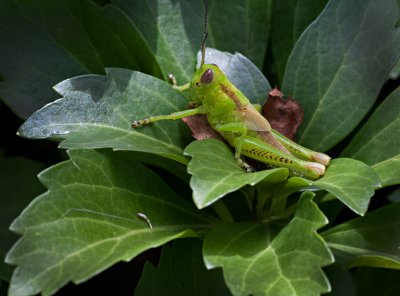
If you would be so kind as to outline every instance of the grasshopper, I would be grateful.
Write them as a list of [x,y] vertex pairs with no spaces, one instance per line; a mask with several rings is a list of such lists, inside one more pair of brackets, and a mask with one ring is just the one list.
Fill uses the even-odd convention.
[[161,115],[133,121],[131,127],[135,128],[161,120],[175,120],[198,114],[205,114],[210,125],[215,130],[235,149],[235,158],[240,166],[248,172],[252,171],[251,167],[241,159],[242,155],[265,163],[273,167],[287,167],[292,175],[302,176],[311,179],[317,179],[325,173],[325,168],[329,163],[330,157],[325,154],[313,151],[303,147],[288,139],[273,129],[268,122],[242,92],[231,83],[221,69],[215,64],[205,64],[205,43],[207,36],[207,7],[206,7],[204,36],[201,48],[201,65],[195,72],[190,83],[177,89],[182,90],[189,88],[189,105],[191,109],[180,111],[167,115]]

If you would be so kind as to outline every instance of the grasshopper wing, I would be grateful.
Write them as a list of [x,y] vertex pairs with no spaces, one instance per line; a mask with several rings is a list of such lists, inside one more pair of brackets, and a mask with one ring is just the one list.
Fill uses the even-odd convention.
[[260,131],[271,131],[271,127],[269,123],[266,118],[265,118],[255,109],[253,105],[249,104],[247,104],[240,109],[240,113],[243,120],[249,130]]

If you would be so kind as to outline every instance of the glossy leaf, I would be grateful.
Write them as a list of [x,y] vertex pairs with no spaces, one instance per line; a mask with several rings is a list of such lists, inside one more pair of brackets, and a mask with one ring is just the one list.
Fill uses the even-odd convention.
[[343,152],[342,155],[351,157],[362,161],[370,165],[383,161],[396,155],[399,153],[400,141],[400,86],[394,91],[393,91],[375,111],[361,129],[355,136]]
[[[268,93],[271,89],[269,82],[262,73],[249,59],[239,53],[231,54],[227,52],[223,52],[212,48],[207,48],[206,51],[205,63],[213,64],[217,64],[222,70],[231,82],[254,104],[264,104],[267,98]],[[201,59],[201,53],[199,52],[197,56],[197,67],[199,67]]]
[[287,64],[282,88],[285,93],[293,95],[301,103],[305,113],[304,119],[299,131],[299,143],[309,148],[320,151],[325,151],[332,147],[350,133],[371,108],[397,57],[400,50],[400,29],[395,27],[399,14],[395,0],[384,1],[364,0],[349,1],[345,0],[329,1],[324,10],[315,22],[307,28],[297,42]]
[[193,199],[198,208],[203,208],[213,203],[227,194],[241,188],[246,185],[254,185],[262,181],[273,183],[285,180],[288,175],[288,170],[284,168],[280,168],[250,173],[245,172],[238,164],[230,148],[224,143],[215,139],[208,139],[206,140],[192,142],[185,150],[185,154],[191,156],[192,158],[188,166],[188,171],[192,176],[190,181],[190,185],[193,191]]
[[248,1],[236,0],[230,1],[209,1],[209,41],[212,46],[223,51],[227,51],[238,52],[248,57],[257,67],[262,67],[266,51],[270,25],[271,9],[271,0]]
[[[176,77],[179,85],[190,81],[195,69],[194,67],[197,53],[203,40],[204,22],[204,10],[202,1],[192,0],[162,0],[140,1],[112,0],[111,2],[127,13],[146,39],[160,64],[165,76],[172,72]],[[269,28],[270,0],[254,1],[247,1],[235,0],[233,1],[210,1],[208,15],[208,28],[209,36],[207,41],[208,45],[222,50],[237,51],[247,56],[258,66],[262,65],[266,49]]]
[[87,73],[104,73],[104,67],[110,66],[134,69],[158,76],[162,73],[146,42],[126,15],[116,7],[108,5],[100,7],[88,0],[65,0],[61,1],[43,0],[33,1],[17,0],[0,1],[0,24],[2,28],[0,54],[0,75],[5,79],[0,84],[0,96],[11,109],[21,117],[26,118],[46,103],[54,100],[57,96],[50,88],[55,84],[67,78]]
[[230,295],[229,291],[226,286],[223,279],[221,270],[207,270],[204,265],[201,249],[202,245],[200,240],[190,239],[179,239],[174,242],[172,247],[168,245],[163,246],[163,249],[158,267],[157,269],[150,263],[146,263],[142,276],[135,291],[135,296],[146,295],[215,295],[217,296]]
[[373,169],[376,171],[380,178],[382,187],[390,186],[391,185],[400,184],[400,154],[396,155],[398,156],[393,157],[382,162],[378,163],[373,166]]
[[37,198],[12,225],[13,230],[23,235],[7,256],[7,262],[18,265],[10,284],[10,296],[35,294],[40,292],[46,295],[51,294],[71,280],[78,283],[91,277],[120,260],[128,261],[145,250],[156,247],[176,238],[196,235],[194,231],[203,231],[212,225],[214,219],[199,211],[176,195],[158,176],[132,159],[128,152],[120,152],[85,150],[73,150],[69,152],[71,160],[56,165],[40,174],[40,180],[50,190]]
[[59,146],[66,148],[112,148],[116,150],[127,150],[140,151],[158,154],[186,164],[187,160],[183,157],[182,152],[189,140],[189,132],[182,122],[164,121],[135,129],[131,129],[131,121],[145,118],[153,115],[168,114],[186,108],[187,101],[183,95],[172,89],[170,85],[153,77],[134,71],[112,68],[108,68],[107,76],[89,75],[68,79],[58,84],[54,88],[64,97],[39,110],[26,121],[19,131],[20,135],[31,138],[40,138],[53,137],[65,139]]
[[282,0],[278,1],[274,1],[272,5],[271,36],[271,46],[278,78],[278,85],[281,85],[287,61],[293,47],[303,31],[319,14],[326,4],[327,0]]
[[222,267],[225,280],[233,295],[318,295],[329,291],[329,284],[322,271],[322,267],[332,262],[333,258],[326,244],[316,232],[321,227],[326,224],[327,220],[312,201],[312,193],[308,192],[303,194],[299,202],[298,209],[295,216],[286,227],[277,234],[272,224],[252,222],[219,225],[211,231],[204,241],[204,257],[208,268]]
[[380,187],[380,180],[378,174],[370,167],[359,161],[345,158],[340,158],[332,160],[325,174],[321,179],[314,181],[314,185],[331,193],[332,194],[356,213],[363,216],[367,211],[370,200],[374,193],[374,190]]
[[20,157],[5,157],[0,149],[0,186],[1,190],[0,225],[0,231],[1,235],[0,244],[0,281],[3,280],[9,281],[13,267],[4,263],[4,259],[7,252],[16,241],[18,237],[9,230],[9,227],[13,221],[35,196],[45,191],[37,179],[36,175],[44,168],[44,164]]
[[348,268],[356,266],[365,266],[382,267],[396,269],[400,269],[400,236],[398,230],[400,226],[400,203],[394,203],[369,213],[365,216],[344,223],[322,233],[323,237],[327,241],[337,260]]

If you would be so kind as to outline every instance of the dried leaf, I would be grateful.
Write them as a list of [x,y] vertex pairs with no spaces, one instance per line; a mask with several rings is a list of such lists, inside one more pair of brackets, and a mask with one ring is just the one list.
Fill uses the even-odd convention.
[[297,129],[301,123],[303,118],[304,113],[299,103],[292,98],[291,96],[287,96],[280,91],[276,86],[275,88],[268,93],[268,99],[266,103],[263,108],[262,113],[267,119],[272,127],[272,128],[276,130],[291,140],[295,140],[295,136]]

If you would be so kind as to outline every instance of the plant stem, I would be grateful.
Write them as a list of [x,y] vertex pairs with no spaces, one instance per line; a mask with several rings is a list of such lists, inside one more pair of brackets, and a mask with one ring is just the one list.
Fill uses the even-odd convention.
[[212,204],[212,207],[213,209],[221,219],[222,221],[227,222],[234,222],[234,220],[231,214],[226,206],[222,200],[220,200]]

